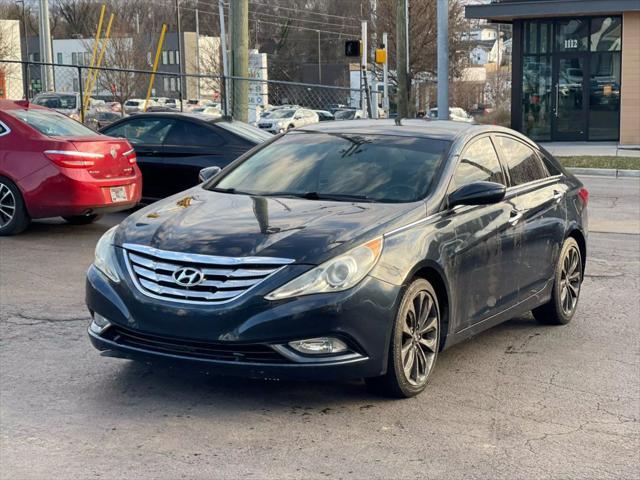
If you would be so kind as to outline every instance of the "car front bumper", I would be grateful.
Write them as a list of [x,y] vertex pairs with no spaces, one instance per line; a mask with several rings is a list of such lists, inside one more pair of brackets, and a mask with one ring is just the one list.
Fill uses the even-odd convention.
[[[147,297],[135,288],[125,273],[118,284],[113,283],[92,265],[87,273],[86,302],[92,316],[101,315],[111,324],[103,330],[89,327],[89,336],[92,343],[103,355],[154,362],[187,362],[219,374],[261,378],[314,380],[330,380],[373,377],[384,374],[387,367],[388,346],[400,291],[398,287],[368,276],[357,286],[346,292],[306,296],[286,301],[268,302],[262,297],[282,281],[270,279],[250,296],[217,306],[186,305]],[[288,347],[288,342],[317,337],[337,337],[348,345],[349,351],[328,355],[302,355]]]

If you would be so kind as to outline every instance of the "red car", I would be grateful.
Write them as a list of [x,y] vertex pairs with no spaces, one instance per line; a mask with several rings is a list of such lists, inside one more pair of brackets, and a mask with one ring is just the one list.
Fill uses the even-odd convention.
[[136,163],[135,153],[128,141],[102,135],[55,111],[22,101],[0,100],[0,236],[19,233],[27,227],[31,219],[60,216],[71,224],[87,224],[96,220],[102,213],[118,211],[130,208],[140,202],[142,187],[141,173]]

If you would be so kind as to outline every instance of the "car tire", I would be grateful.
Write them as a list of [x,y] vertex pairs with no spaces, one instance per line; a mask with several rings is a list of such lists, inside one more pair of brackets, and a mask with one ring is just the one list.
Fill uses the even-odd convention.
[[409,286],[403,295],[394,323],[389,349],[387,371],[385,375],[366,379],[367,386],[373,392],[397,398],[408,398],[419,394],[424,390],[435,366],[440,342],[440,309],[436,293],[431,284],[425,279],[416,279]]
[[68,223],[72,225],[85,225],[90,224],[102,218],[102,215],[98,214],[93,214],[89,215],[64,216],[63,219]]
[[565,241],[561,250],[554,272],[554,282],[550,301],[532,311],[535,318],[540,323],[552,325],[567,325],[571,320],[576,312],[583,276],[583,261],[581,252],[578,244],[574,238],[569,237]]
[[21,192],[18,188],[12,181],[5,177],[0,177],[0,236],[7,236],[19,234],[26,229],[30,222],[30,218],[27,211]]

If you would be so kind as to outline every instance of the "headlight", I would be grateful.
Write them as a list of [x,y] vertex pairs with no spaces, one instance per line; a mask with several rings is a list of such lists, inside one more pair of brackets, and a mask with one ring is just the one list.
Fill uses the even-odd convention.
[[98,269],[114,282],[119,282],[120,280],[116,270],[116,264],[115,251],[113,243],[115,232],[117,227],[113,227],[106,232],[99,240],[96,246],[95,253],[94,266]]
[[320,293],[343,291],[353,287],[361,281],[371,270],[379,259],[383,246],[383,239],[380,237],[353,249],[318,266],[270,293],[265,298],[269,300],[278,300],[298,296]]

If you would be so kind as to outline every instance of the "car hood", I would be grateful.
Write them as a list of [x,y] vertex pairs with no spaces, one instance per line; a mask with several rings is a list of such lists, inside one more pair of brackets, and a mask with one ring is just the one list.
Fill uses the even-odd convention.
[[261,256],[288,258],[300,263],[318,263],[351,247],[423,217],[425,213],[425,203],[410,204],[356,203],[311,200],[296,198],[251,196],[207,191],[198,186],[139,210],[122,222],[116,234],[115,244],[121,246],[126,243],[146,245],[163,250],[234,257]]
[[259,120],[258,124],[270,125],[276,123],[281,122],[285,122],[291,120],[291,118],[265,118]]

